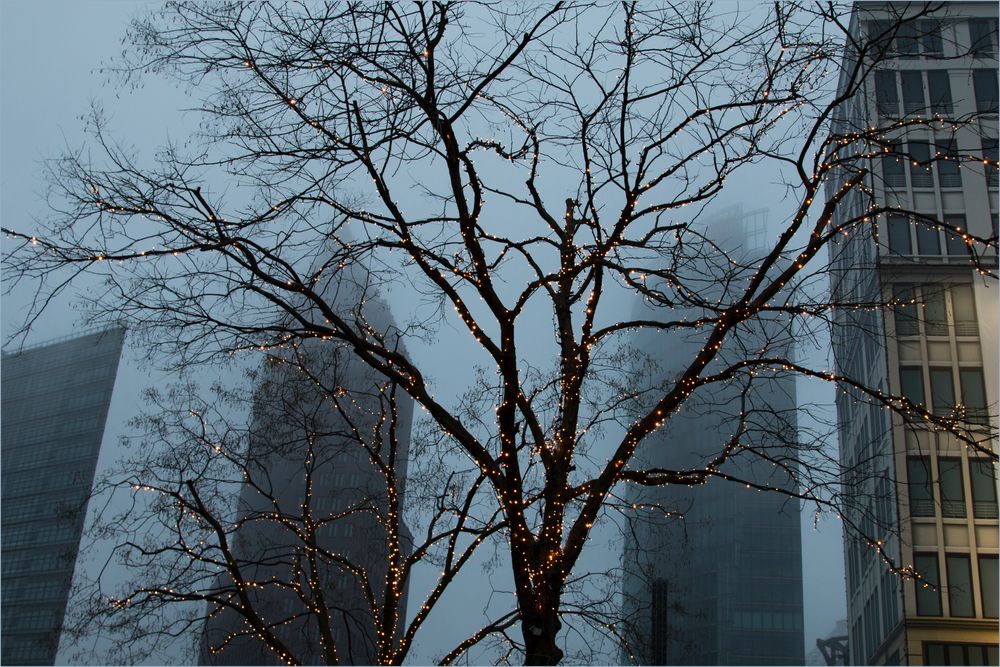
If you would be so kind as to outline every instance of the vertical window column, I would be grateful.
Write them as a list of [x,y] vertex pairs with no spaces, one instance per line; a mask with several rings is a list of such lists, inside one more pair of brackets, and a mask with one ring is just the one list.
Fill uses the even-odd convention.
[[954,414],[955,406],[955,397],[953,376],[951,367],[933,368],[929,369],[933,415],[942,416],[950,416]]
[[910,163],[910,175],[912,187],[917,188],[934,188],[933,175],[931,169],[931,153],[930,144],[925,141],[912,141],[908,143],[908,148]]
[[[916,312],[915,296],[913,286],[908,284],[898,284],[893,286],[893,297],[896,303],[894,307],[896,336],[915,336],[919,334],[919,323]],[[910,237],[906,236],[907,246],[908,247]],[[905,230],[908,236],[909,231],[908,226]]]
[[897,214],[889,214],[887,218],[888,246],[891,253],[897,255],[904,256],[908,256],[912,255],[912,247],[910,235],[910,224],[905,216]]
[[998,618],[998,590],[1000,590],[1000,581],[998,581],[998,555],[980,555],[978,559],[983,616],[989,618]]
[[941,250],[938,230],[934,227],[926,223],[921,222],[916,227],[918,254],[922,256],[937,256],[941,254]]
[[898,145],[894,144],[890,144],[888,152],[883,155],[882,160],[882,174],[884,183],[887,188],[894,189],[903,189],[906,187],[905,166],[905,156],[900,154]]
[[938,569],[938,558],[936,554],[914,554],[915,566],[923,581],[915,581],[917,609],[917,614],[924,616],[938,616],[942,615],[940,592],[940,579]]
[[923,112],[926,108],[923,86],[923,72],[914,70],[905,70],[900,72],[904,114],[909,115]]
[[984,380],[982,370],[978,368],[959,368],[959,377],[962,394],[962,403],[964,408],[966,419],[969,423],[984,424],[989,424],[989,416],[986,403]]
[[977,69],[972,72],[974,93],[976,105],[976,109],[979,113],[990,114],[995,114],[998,110],[998,84],[997,73],[995,70],[983,69]]
[[950,116],[953,112],[953,103],[951,91],[949,75],[947,70],[931,70],[927,72],[928,89],[930,97],[930,105],[932,113],[944,116]]
[[936,145],[937,155],[938,161],[936,162],[938,174],[939,183],[942,188],[960,188],[962,185],[962,178],[959,160],[958,148],[956,142],[952,139],[939,140]]
[[[994,188],[998,187],[998,161],[1000,157],[998,149],[998,138],[982,138],[982,149],[984,166],[984,170],[988,187]],[[996,88],[994,88],[994,101],[996,97]]]
[[972,581],[969,556],[962,554],[946,554],[946,566],[948,581],[948,595],[950,611],[950,615],[956,617],[973,617],[975,613],[973,598]]
[[944,216],[944,223],[957,230],[962,230],[962,233],[949,230],[945,232],[945,239],[947,252],[948,256],[969,257],[970,247],[961,234],[967,232],[967,226],[966,217],[962,214],[949,214]]
[[910,509],[910,516],[915,517],[931,517],[935,515],[931,482],[930,459],[926,457],[908,457],[907,462],[908,486],[908,494]]
[[966,510],[964,488],[962,477],[962,459],[938,458],[939,482],[942,514],[943,518],[966,518]]
[[996,485],[996,480],[993,463],[989,459],[971,458],[969,462],[970,481],[972,500],[973,516],[978,519],[998,519],[998,511]]
[[879,70],[875,72],[875,90],[877,110],[880,115],[895,118],[899,116],[899,96],[897,88],[897,79],[895,71],[883,70]]
[[971,285],[967,284],[953,284],[950,289],[955,331],[956,336],[965,337],[978,336],[978,325],[975,308],[974,297]]
[[996,56],[997,50],[997,24],[996,20],[985,18],[975,18],[969,20],[968,24],[971,44],[971,53],[980,57],[992,57]]

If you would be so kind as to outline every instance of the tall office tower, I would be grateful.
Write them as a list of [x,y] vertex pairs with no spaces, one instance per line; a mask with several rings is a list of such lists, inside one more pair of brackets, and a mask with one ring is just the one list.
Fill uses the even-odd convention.
[[[625,536],[623,595],[625,631],[622,659],[624,664],[799,665],[804,661],[800,518],[797,502],[778,492],[761,492],[720,478],[700,486],[678,485],[631,491],[628,501],[635,509]],[[785,461],[796,438],[795,378],[789,374],[765,374],[712,384],[695,391],[680,412],[642,444],[636,456],[643,465],[670,470],[703,469],[732,439],[738,442],[721,470],[756,484],[790,490],[796,487],[791,475],[774,462]],[[658,309],[643,303],[637,305],[637,319],[679,319],[708,315],[713,300],[735,297],[748,272],[733,272],[727,258],[711,253],[683,264],[678,270],[691,272],[690,280],[705,280],[695,296],[707,302]],[[648,333],[636,341],[641,363],[649,367],[652,386],[670,380],[703,347],[705,331],[683,329],[667,333]],[[766,228],[766,210],[744,214],[736,207],[711,218],[707,236],[751,267]],[[775,320],[744,326],[724,346],[709,373],[765,348],[776,356],[790,354],[791,341],[787,325]]]
[[[891,415],[846,386],[837,395],[841,463],[854,477],[844,491],[854,500],[844,519],[861,527],[897,565],[915,568],[925,582],[899,578],[887,570],[876,549],[845,531],[849,639],[851,664],[997,664],[998,536],[995,467],[982,449],[996,450],[995,414],[998,382],[996,283],[980,277],[972,267],[963,239],[922,220],[938,220],[982,238],[997,236],[997,5],[993,2],[942,3],[935,14],[906,22],[924,3],[863,3],[855,6],[849,30],[889,49],[864,89],[841,107],[834,131],[880,127],[898,149],[857,164],[869,169],[864,189],[853,189],[839,209],[835,225],[863,212],[873,202],[919,213],[917,220],[894,214],[879,216],[877,237],[853,233],[831,249],[831,288],[834,302],[896,303],[891,310],[837,309],[832,341],[838,373],[904,396],[937,416],[957,418],[980,442],[981,449],[969,448],[948,431],[929,427],[923,419]],[[932,161],[932,155],[977,154],[983,159]],[[996,271],[996,253],[990,249],[981,260]],[[972,118],[968,123],[941,122],[938,118]],[[827,187],[830,196],[842,179],[832,178]],[[901,118],[919,122],[892,129]],[[844,70],[856,61],[849,51]],[[899,31],[889,28],[902,16]]]
[[[374,664],[377,627],[359,576],[322,552],[345,558],[362,570],[378,601],[389,567],[389,547],[383,523],[389,510],[387,483],[358,440],[380,448],[388,460],[391,430],[397,444],[395,462],[400,508],[404,499],[408,444],[413,408],[412,400],[401,391],[397,392],[396,425],[382,420],[390,406],[381,392],[386,380],[357,358],[349,348],[336,342],[311,339],[299,343],[294,352],[278,350],[263,367],[255,394],[247,462],[248,479],[239,495],[237,517],[246,522],[235,534],[234,552],[245,580],[263,583],[247,590],[256,612],[275,629],[276,636],[302,664],[326,664],[318,616],[311,613],[301,597],[326,606],[332,624],[331,633],[341,664]],[[261,642],[241,616],[233,609],[216,609],[207,620],[199,648],[201,664],[228,665],[284,664],[277,654]],[[340,278],[327,286],[332,304],[339,311],[361,313],[371,331],[386,338],[390,347],[397,332],[387,307],[377,297],[365,296],[340,271]],[[325,523],[317,532],[315,580],[311,580],[306,544],[287,527],[268,518],[276,511],[290,518],[302,515],[308,472],[312,492],[307,496],[316,521]],[[407,527],[400,521],[402,558],[409,555],[411,540]],[[221,574],[216,584],[220,589],[233,588],[229,578]],[[406,589],[402,590],[401,617],[406,620]],[[292,585],[277,586],[274,581],[300,585],[297,591]],[[339,408],[329,396],[335,394],[341,399]]]
[[4,664],[42,665],[54,663],[89,497],[122,348],[124,331],[114,328],[2,354],[2,456],[0,506],[2,548],[0,596],[2,607],[2,660]]

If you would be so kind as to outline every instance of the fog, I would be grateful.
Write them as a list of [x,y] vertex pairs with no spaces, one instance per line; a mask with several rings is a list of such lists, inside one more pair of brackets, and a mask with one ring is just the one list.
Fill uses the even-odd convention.
[[[0,216],[3,226],[28,231],[48,213],[45,162],[67,151],[89,151],[82,118],[93,105],[103,108],[118,140],[135,147],[137,154],[149,154],[169,140],[182,141],[197,128],[198,116],[184,110],[194,106],[199,91],[184,89],[149,74],[138,89],[120,88],[99,68],[122,50],[121,42],[131,15],[150,5],[92,0],[85,3],[6,1],[0,5],[2,76],[0,80]],[[838,520],[825,514],[815,519],[810,505],[802,511],[805,650],[809,653],[818,637],[825,637],[846,614],[841,534]],[[484,623],[487,609],[500,612],[512,600],[490,595],[492,590],[510,590],[509,573],[502,564],[489,570],[473,563],[448,592],[418,636],[418,642],[407,662],[426,665]],[[143,408],[142,388],[168,383],[172,377],[162,369],[163,359],[150,358],[143,348],[129,347],[123,358],[108,419],[97,475],[111,467],[121,455],[118,439],[129,431],[126,422]],[[35,295],[25,288],[5,296],[2,305],[4,347],[30,344],[73,333],[87,326],[78,303],[97,285],[84,279],[48,307],[26,335],[12,339]],[[409,349],[431,373],[437,396],[457,396],[465,389],[447,369],[469,368],[482,359],[467,343],[468,333],[453,320],[447,320],[434,345],[414,342]],[[748,209],[770,207],[773,220],[782,220],[784,191],[776,174],[747,169],[742,180],[729,181],[719,205],[742,203]],[[603,571],[621,562],[621,542],[615,527],[602,523],[576,568],[580,571]],[[799,380],[799,401],[826,406],[819,416],[832,422],[833,386]],[[61,647],[59,661],[75,659],[82,652],[90,664],[102,664],[107,638],[94,637],[90,643]],[[820,369],[833,365],[824,340],[814,348],[804,345],[798,354]],[[238,378],[239,365],[227,368],[212,367],[194,373],[203,380]],[[411,296],[401,289],[385,295],[395,312],[412,310]],[[103,565],[100,547],[78,565],[92,572]],[[550,316],[538,310],[538,338],[551,337]],[[599,653],[609,664],[618,661],[617,647],[609,644],[599,648]],[[625,315],[634,305],[624,300],[611,306],[610,315]],[[411,589],[410,605],[419,602],[420,579]],[[160,655],[157,661],[177,661],[178,655]],[[563,195],[556,186],[548,196],[556,200]],[[542,359],[547,352],[540,346],[536,352]]]

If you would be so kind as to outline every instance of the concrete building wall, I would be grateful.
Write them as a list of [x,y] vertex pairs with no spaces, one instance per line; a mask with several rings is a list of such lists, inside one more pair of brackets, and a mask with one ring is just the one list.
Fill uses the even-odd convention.
[[[997,664],[997,534],[996,467],[988,458],[948,433],[928,427],[919,416],[893,416],[846,388],[837,399],[842,463],[854,476],[845,492],[855,499],[845,518],[879,541],[868,545],[851,530],[844,531],[851,663],[855,664]],[[937,226],[888,215],[878,217],[878,238],[854,234],[831,252],[832,292],[837,302],[896,301],[891,311],[839,311],[832,341],[839,371],[868,385],[906,396],[937,416],[958,416],[981,440],[983,449],[996,451],[996,422],[989,420],[998,407],[996,282],[986,282],[972,269],[965,242]],[[984,71],[996,79],[997,6],[993,3],[949,3],[935,15],[910,24],[917,38],[893,43],[897,55],[880,64],[865,91],[843,106],[838,129],[887,127],[901,118],[975,118],[956,129],[948,121],[887,132],[909,157],[947,153],[950,141],[956,153],[988,155],[997,138],[996,101],[983,96]],[[947,161],[928,166],[890,154],[870,160],[867,184],[875,199],[964,229],[980,238],[996,237],[997,187],[981,161]],[[921,4],[857,4],[851,26],[853,34],[877,35],[887,20],[916,10]],[[929,585],[888,572],[877,548],[895,563],[915,569]],[[835,223],[865,211],[866,197],[852,193]],[[997,254],[992,249],[981,259],[995,270]]]

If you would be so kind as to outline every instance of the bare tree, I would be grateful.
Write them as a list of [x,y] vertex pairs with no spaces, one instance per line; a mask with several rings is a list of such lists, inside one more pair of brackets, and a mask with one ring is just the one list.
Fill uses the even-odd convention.
[[[226,663],[277,660],[290,664],[400,664],[408,652],[416,634],[446,588],[480,545],[504,527],[495,506],[484,524],[470,509],[479,510],[482,475],[476,469],[462,471],[434,456],[421,456],[409,467],[411,401],[390,381],[380,383],[340,349],[306,344],[268,356],[263,366],[244,378],[255,390],[213,388],[212,400],[201,399],[194,383],[183,383],[165,392],[149,391],[150,412],[133,420],[132,456],[99,481],[94,494],[105,506],[92,536],[115,545],[108,561],[118,558],[131,577],[110,595],[101,577],[80,583],[79,604],[66,631],[82,639],[94,634],[96,623],[120,640],[112,656],[126,665],[196,633],[202,665],[224,650]],[[441,573],[416,614],[406,622],[406,593],[415,565],[430,561]],[[404,506],[419,508],[424,534],[414,537],[404,521]],[[112,502],[115,492],[141,496],[125,504]],[[407,506],[405,499],[408,484],[419,496]],[[250,426],[242,426],[240,416],[250,412]]]
[[[885,127],[852,127],[836,121],[838,110],[858,95],[887,51],[885,40],[852,37],[840,7],[782,3],[750,12],[731,6],[556,3],[542,8],[475,4],[227,4],[174,4],[133,25],[121,71],[127,80],[146,72],[166,73],[202,93],[205,124],[194,150],[170,146],[148,164],[115,144],[95,117],[96,164],[82,152],[53,163],[55,213],[38,231],[3,230],[23,242],[6,257],[11,286],[38,280],[37,312],[80,271],[101,274],[107,287],[93,302],[95,318],[122,318],[181,366],[243,351],[278,350],[313,340],[341,346],[419,405],[440,434],[440,446],[469,458],[495,496],[509,549],[516,613],[473,637],[501,636],[527,664],[558,664],[567,588],[589,536],[622,485],[696,485],[719,477],[839,508],[837,467],[817,464],[814,448],[784,448],[780,464],[796,485],[757,483],[725,471],[730,457],[770,454],[741,435],[755,423],[746,413],[712,457],[688,468],[645,467],[634,455],[641,442],[670,423],[687,401],[711,388],[786,373],[837,383],[884,409],[919,417],[996,460],[989,434],[957,414],[931,414],[922,405],[850,376],[791,359],[787,335],[807,336],[839,312],[899,306],[880,297],[831,299],[822,288],[827,247],[843,238],[877,238],[876,220],[889,212],[960,235],[987,281],[996,278],[982,259],[998,242],[874,197],[870,159],[895,151],[928,165],[951,160],[981,170],[983,155],[908,155],[890,140],[903,129],[941,124],[942,118],[912,113]],[[747,258],[717,243],[697,218],[736,174],[766,165],[784,180],[789,214],[763,252]],[[459,376],[465,368],[431,369],[393,341],[434,335],[453,316],[477,348],[489,389],[463,401],[434,394],[433,373]],[[400,328],[376,331],[334,304],[322,286],[355,262],[367,266],[375,293],[405,290],[423,302]],[[681,334],[699,345],[673,350],[668,377],[646,375],[625,343],[639,330],[666,342]],[[639,296],[658,311],[654,317],[618,317],[613,302]],[[758,347],[741,343],[766,320],[783,333]],[[889,34],[939,9],[920,4],[886,28]],[[861,210],[836,218],[848,193],[861,189],[867,198]],[[537,333],[542,317],[551,318],[551,336]],[[946,117],[952,129],[974,119]]]

